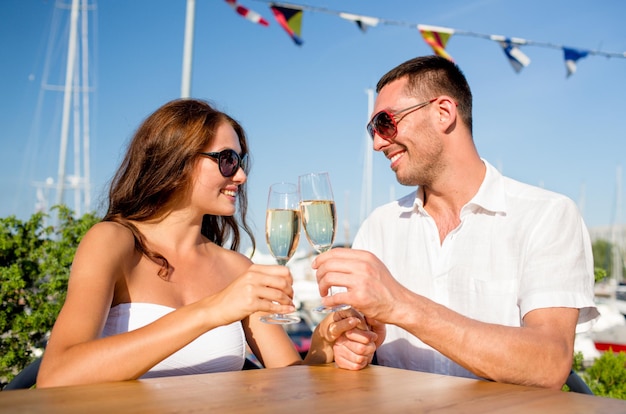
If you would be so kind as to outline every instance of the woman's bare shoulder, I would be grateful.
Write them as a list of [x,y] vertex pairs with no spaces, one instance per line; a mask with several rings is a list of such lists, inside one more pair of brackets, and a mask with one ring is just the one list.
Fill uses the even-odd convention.
[[111,239],[116,239],[122,242],[129,240],[135,240],[130,229],[119,223],[110,221],[101,221],[92,226],[85,235],[85,237],[89,237],[108,240]]
[[220,256],[220,262],[229,267],[236,272],[242,272],[249,268],[253,263],[250,258],[239,252],[231,250],[221,247],[213,245],[216,250]]
[[132,254],[135,250],[135,240],[131,230],[117,222],[103,221],[97,223],[88,230],[79,246],[79,250],[84,249],[95,251],[105,251],[110,255],[122,254],[128,252]]

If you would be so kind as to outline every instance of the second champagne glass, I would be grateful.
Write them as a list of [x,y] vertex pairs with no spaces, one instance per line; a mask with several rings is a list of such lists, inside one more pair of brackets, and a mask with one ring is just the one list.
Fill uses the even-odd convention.
[[[301,216],[299,208],[299,195],[297,185],[283,182],[274,184],[270,187],[266,213],[266,239],[270,252],[275,258],[279,265],[286,265],[295,252],[299,241]],[[275,324],[287,324],[300,322],[300,317],[292,314],[288,315],[284,314],[272,314],[261,317],[261,320],[266,323]]]
[[[335,237],[337,222],[336,210],[329,175],[326,171],[321,173],[311,173],[299,176],[299,187],[301,199],[300,206],[302,214],[303,228],[304,226],[306,236],[312,246],[317,252],[322,253],[332,248]],[[342,304],[333,307],[319,306],[313,310],[324,313],[342,310],[350,308],[349,305]],[[332,296],[334,287],[331,287],[330,293]]]

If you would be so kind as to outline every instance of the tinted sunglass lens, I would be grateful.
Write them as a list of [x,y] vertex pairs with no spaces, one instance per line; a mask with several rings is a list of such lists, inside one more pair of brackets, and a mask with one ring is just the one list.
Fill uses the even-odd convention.
[[239,158],[237,153],[233,150],[227,150],[220,153],[219,162],[220,169],[222,174],[226,177],[230,177],[235,174],[239,166]]
[[246,154],[242,157],[240,157],[239,166],[239,167],[243,169],[246,174],[248,173],[248,154]]
[[374,128],[381,137],[386,139],[394,136],[396,129],[395,123],[391,117],[387,112],[381,112],[373,119]]
[[374,139],[375,131],[373,124],[371,122],[367,124],[367,130],[371,138]]

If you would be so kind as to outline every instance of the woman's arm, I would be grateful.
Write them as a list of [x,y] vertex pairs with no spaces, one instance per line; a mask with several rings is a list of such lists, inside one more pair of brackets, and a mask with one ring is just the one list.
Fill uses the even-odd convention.
[[[244,274],[233,279],[222,291],[180,308],[139,329],[105,338],[100,337],[117,288],[122,292],[126,276],[142,257],[134,248],[134,239],[127,229],[115,223],[104,222],[96,225],[85,236],[77,250],[71,272],[66,301],[57,319],[44,355],[38,378],[38,387],[125,380],[138,378],[158,363],[211,329],[238,321],[257,311],[290,313],[294,310],[290,297],[291,276],[282,266],[250,266]],[[159,267],[155,263],[154,278]]]
[[131,332],[104,338],[99,338],[113,300],[115,288],[132,265],[142,257],[134,249],[134,239],[129,231],[119,224],[108,222],[101,222],[88,231],[78,247],[72,267],[66,300],[54,326],[43,359],[37,381],[38,387],[132,379],[139,377],[155,365],[206,331],[206,322],[202,317],[202,308],[194,304],[171,313],[149,325]]

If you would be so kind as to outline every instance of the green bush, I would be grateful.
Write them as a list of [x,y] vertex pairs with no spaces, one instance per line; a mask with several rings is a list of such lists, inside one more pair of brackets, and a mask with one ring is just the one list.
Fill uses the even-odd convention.
[[89,228],[101,219],[92,214],[87,214],[78,219],[74,218],[71,211],[65,207],[55,207],[57,226],[45,225],[49,216],[42,213],[36,213],[27,221],[21,221],[14,217],[0,218],[0,387],[4,386],[20,371],[40,354],[49,333],[64,301],[70,269],[74,254],[80,240]]
[[607,351],[594,361],[593,365],[586,369],[583,374],[583,378],[595,395],[608,397],[626,400],[626,352],[615,353],[611,351]]

